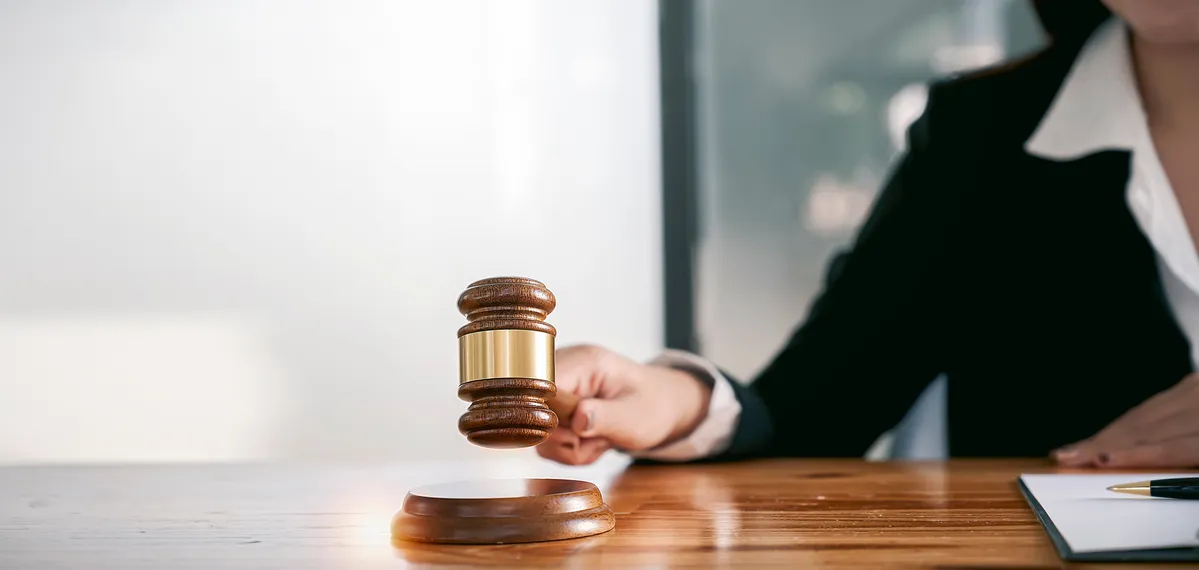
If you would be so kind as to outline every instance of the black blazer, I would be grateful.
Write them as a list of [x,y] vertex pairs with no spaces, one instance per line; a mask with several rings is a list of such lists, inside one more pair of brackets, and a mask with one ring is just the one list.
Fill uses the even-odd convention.
[[850,250],[831,262],[824,287],[793,336],[761,374],[748,385],[731,382],[743,409],[730,449],[716,459],[757,456],[861,456],[879,435],[897,424],[929,383],[942,373],[947,377],[948,443],[951,456],[1043,456],[1055,448],[1090,436],[1131,408],[1192,372],[1189,343],[1175,322],[1161,285],[1154,251],[1125,203],[1130,164],[1128,152],[1103,152],[1063,163],[1027,154],[1022,148],[1046,113],[1081,47],[1081,41],[1059,43],[1021,62],[932,84],[926,111],[910,130],[908,152],[897,164]]

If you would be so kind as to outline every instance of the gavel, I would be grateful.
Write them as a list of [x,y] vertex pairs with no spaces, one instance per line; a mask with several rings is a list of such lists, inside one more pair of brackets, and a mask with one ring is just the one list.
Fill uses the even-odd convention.
[[495,277],[472,282],[460,295],[457,302],[458,310],[469,322],[458,330],[459,348],[459,376],[458,397],[471,404],[458,421],[459,431],[472,443],[483,447],[505,449],[533,446],[545,441],[561,420],[568,422],[577,404],[577,398],[571,394],[559,393],[555,383],[555,347],[556,329],[545,320],[556,306],[556,298],[542,282],[524,277]]
[[[569,422],[578,400],[557,390],[555,382],[555,328],[544,320],[556,306],[555,296],[540,281],[518,277],[495,277],[471,283],[458,299],[458,309],[469,321],[459,329],[459,398],[471,403],[458,422],[459,431],[477,446],[502,449],[534,446],[546,440],[562,419]],[[532,478],[469,480],[423,486],[410,490],[391,522],[392,537],[417,542],[465,544],[508,544],[580,538],[613,530],[617,519],[595,484],[567,479]]]

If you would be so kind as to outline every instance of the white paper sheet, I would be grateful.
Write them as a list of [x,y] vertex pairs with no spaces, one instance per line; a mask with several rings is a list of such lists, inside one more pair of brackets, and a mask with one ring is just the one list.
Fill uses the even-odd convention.
[[1186,547],[1199,547],[1199,501],[1154,498],[1107,491],[1108,486],[1145,480],[1195,476],[1195,474],[1158,473],[1154,474],[1024,474],[1020,478],[1042,507],[1071,549],[1077,553]]

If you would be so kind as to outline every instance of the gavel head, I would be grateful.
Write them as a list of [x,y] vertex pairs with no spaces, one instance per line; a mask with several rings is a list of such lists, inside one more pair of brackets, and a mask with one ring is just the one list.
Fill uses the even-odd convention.
[[458,396],[471,404],[459,420],[459,431],[476,445],[492,448],[516,448],[537,445],[545,440],[558,423],[558,418],[546,403],[556,395],[554,379],[554,343],[557,329],[544,321],[557,304],[554,295],[538,280],[516,277],[496,277],[473,282],[458,298],[457,307],[469,322],[458,330],[460,374]]

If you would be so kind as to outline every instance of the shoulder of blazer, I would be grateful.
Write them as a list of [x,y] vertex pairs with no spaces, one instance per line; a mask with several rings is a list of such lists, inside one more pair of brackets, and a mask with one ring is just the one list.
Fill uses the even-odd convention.
[[947,144],[958,150],[992,153],[999,151],[1022,151],[1024,144],[1036,128],[1052,103],[1082,48],[1082,43],[1052,45],[1028,56],[989,67],[935,81],[930,86],[925,121],[927,144],[943,147]]

